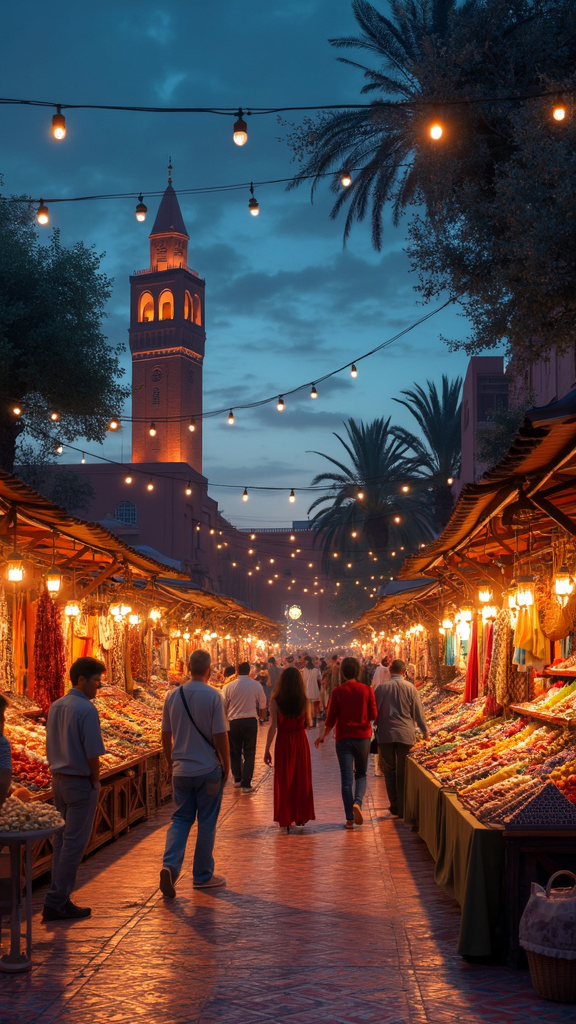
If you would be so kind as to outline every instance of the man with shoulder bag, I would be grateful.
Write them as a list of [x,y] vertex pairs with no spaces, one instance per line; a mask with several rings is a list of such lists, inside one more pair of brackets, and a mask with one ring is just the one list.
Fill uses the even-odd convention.
[[209,686],[211,660],[208,652],[197,650],[189,658],[190,680],[167,695],[162,720],[162,745],[172,779],[175,808],[167,835],[160,878],[160,889],[165,898],[175,898],[175,883],[180,873],[190,830],[197,819],[198,828],[193,863],[193,888],[199,889],[226,885],[225,877],[214,873],[213,852],[217,820],[220,810],[224,785],[229,775],[230,763],[227,724],[220,692]]

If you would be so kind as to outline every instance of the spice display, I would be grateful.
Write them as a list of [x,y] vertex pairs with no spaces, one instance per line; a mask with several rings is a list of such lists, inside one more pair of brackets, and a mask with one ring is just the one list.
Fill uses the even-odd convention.
[[33,801],[23,801],[12,795],[5,802],[0,811],[0,833],[14,833],[36,831],[47,829],[58,828],[64,825],[64,821],[55,807],[50,804]]

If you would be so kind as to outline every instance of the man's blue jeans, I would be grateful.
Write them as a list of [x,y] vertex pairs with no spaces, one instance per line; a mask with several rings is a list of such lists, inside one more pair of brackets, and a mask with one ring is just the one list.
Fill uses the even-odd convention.
[[371,739],[362,739],[346,738],[337,741],[335,745],[341,774],[341,791],[347,821],[353,821],[353,804],[358,803],[361,807],[366,788],[366,775]]
[[197,818],[198,827],[193,864],[193,882],[198,883],[208,882],[214,872],[213,851],[217,821],[222,800],[223,790],[222,782],[223,776],[222,768],[219,766],[207,774],[192,776],[173,776],[173,797],[176,807],[167,834],[163,862],[163,866],[170,869],[174,881],[181,872],[188,836],[193,825]]

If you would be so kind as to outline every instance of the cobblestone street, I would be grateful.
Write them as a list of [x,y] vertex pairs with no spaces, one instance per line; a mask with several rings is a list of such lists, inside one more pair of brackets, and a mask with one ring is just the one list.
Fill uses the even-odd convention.
[[261,728],[254,793],[249,797],[227,785],[216,843],[216,871],[226,874],[228,887],[205,892],[191,890],[191,842],[175,902],[164,901],[157,887],[170,806],[88,859],[81,868],[75,900],[94,909],[89,920],[43,925],[39,919],[45,888],[35,890],[33,969],[29,974],[0,977],[0,1021],[4,1024],[218,1024],[317,1024],[324,1021],[345,1024],[450,1024],[454,1022],[573,1022],[575,1008],[536,999],[527,971],[467,964],[455,953],[460,909],[433,882],[433,864],[421,840],[388,813],[384,781],[370,773],[364,826],[345,832],[333,741],[320,751],[312,750],[317,820],[301,832],[281,833],[272,821],[272,774],[262,763],[264,732]]

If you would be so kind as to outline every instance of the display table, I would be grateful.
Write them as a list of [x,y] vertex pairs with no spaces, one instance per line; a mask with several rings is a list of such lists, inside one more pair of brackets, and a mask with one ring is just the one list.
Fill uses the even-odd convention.
[[504,888],[504,853],[502,832],[483,825],[461,805],[456,794],[442,790],[440,796],[440,814],[439,845],[434,877],[438,885],[456,899],[461,908],[461,923],[457,949],[462,956],[487,957],[503,954],[505,946]]
[[[8,847],[10,855],[10,952],[0,957],[0,971],[15,973],[28,970],[32,967],[31,953],[32,949],[32,849],[35,844],[62,831],[65,825],[26,832],[0,832],[0,849]],[[26,953],[21,952],[22,925],[21,914],[22,897],[21,890],[21,882],[22,860],[24,860],[25,898],[25,911],[26,929],[25,933]],[[3,914],[7,911],[0,905],[0,925]]]
[[441,821],[440,802],[442,790],[442,784],[427,771],[409,757],[406,763],[404,805],[404,820],[413,826],[426,844],[432,857],[437,861],[440,845],[440,833]]

